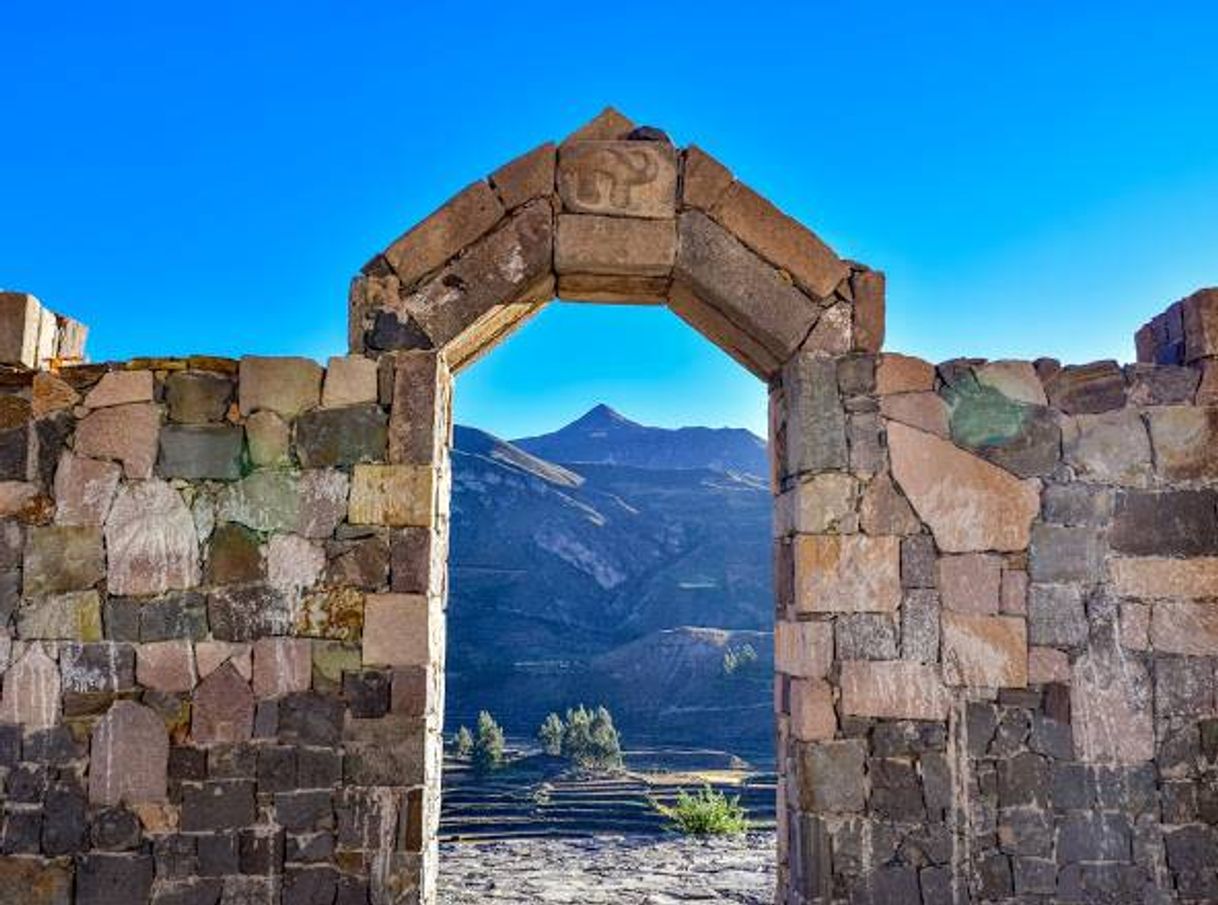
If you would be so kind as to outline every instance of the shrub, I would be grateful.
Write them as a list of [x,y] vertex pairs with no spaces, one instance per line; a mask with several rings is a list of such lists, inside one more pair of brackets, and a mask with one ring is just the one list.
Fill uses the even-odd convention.
[[473,764],[477,770],[491,770],[501,765],[504,757],[504,734],[502,729],[489,712],[481,711],[478,718],[476,737],[473,746]]
[[472,735],[467,727],[461,726],[455,734],[452,743],[452,750],[455,755],[462,758],[468,758],[472,753],[474,744]]
[[538,738],[541,743],[546,754],[553,756],[561,756],[563,737],[565,728],[562,720],[557,714],[552,712],[545,719],[538,731]]
[[758,662],[758,655],[751,644],[746,643],[738,648],[728,647],[723,654],[722,669],[725,676],[731,676],[740,671],[746,670]]
[[730,798],[706,785],[696,794],[691,794],[681,789],[675,805],[667,806],[657,801],[653,802],[657,810],[672,822],[674,830],[689,835],[739,835],[748,831],[749,823],[745,809],[739,803],[739,796]]

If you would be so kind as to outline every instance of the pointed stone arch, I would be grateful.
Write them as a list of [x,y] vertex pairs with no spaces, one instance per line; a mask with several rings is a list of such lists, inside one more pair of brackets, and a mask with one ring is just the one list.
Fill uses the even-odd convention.
[[769,382],[798,351],[824,355],[879,351],[884,335],[884,274],[841,258],[811,231],[738,180],[722,164],[696,146],[678,150],[661,131],[636,125],[610,108],[562,142],[543,144],[467,187],[372,258],[353,281],[349,300],[351,352],[438,351],[452,371],[460,370],[520,327],[551,300],[663,304],[757,376]]

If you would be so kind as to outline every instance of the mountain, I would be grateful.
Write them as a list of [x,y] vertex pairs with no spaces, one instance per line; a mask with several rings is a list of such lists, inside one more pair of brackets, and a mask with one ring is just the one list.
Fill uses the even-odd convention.
[[[673,744],[718,744],[765,752],[772,746],[770,708],[771,641],[772,591],[770,548],[771,501],[765,479],[741,468],[744,431],[668,430],[637,425],[600,405],[572,424],[539,440],[577,453],[557,461],[541,454],[537,443],[511,443],[471,427],[456,428],[453,461],[448,674],[450,724],[469,723],[480,709],[491,709],[513,734],[530,734],[548,711],[584,702],[609,704],[630,738]],[[758,656],[744,668],[728,668],[745,645]],[[581,443],[586,455],[595,452],[602,462],[577,461]],[[591,436],[597,424],[610,425],[603,440]]]
[[674,430],[644,426],[626,418],[608,406],[601,403],[576,420],[556,432],[512,441],[516,447],[552,462],[627,465],[657,470],[700,469],[747,473],[764,477],[768,472],[765,442],[747,430],[730,428],[687,427]]

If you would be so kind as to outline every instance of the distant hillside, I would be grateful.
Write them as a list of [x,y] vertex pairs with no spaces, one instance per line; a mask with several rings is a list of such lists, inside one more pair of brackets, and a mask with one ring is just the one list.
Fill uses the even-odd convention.
[[[470,720],[480,708],[492,708],[512,732],[527,732],[549,710],[584,701],[608,703],[636,734],[659,728],[700,744],[738,744],[742,718],[746,745],[769,749],[772,726],[769,718],[771,645],[767,632],[772,620],[770,546],[771,502],[764,479],[738,465],[744,456],[741,436],[761,443],[745,431],[669,430],[641,427],[600,405],[578,421],[524,448],[473,428],[458,427],[455,434],[448,668],[450,724]],[[724,653],[746,643],[760,656],[755,671],[723,672]],[[597,423],[618,425],[604,441],[577,439]],[[538,453],[538,445],[572,451],[560,464]],[[576,462],[580,442],[586,451],[599,444],[600,463]],[[751,716],[723,721],[707,717],[708,710]],[[650,459],[683,463],[667,468],[630,463]],[[682,450],[687,439],[699,449]]]
[[574,422],[553,433],[512,441],[516,447],[553,462],[613,464],[663,470],[701,468],[765,476],[768,471],[765,442],[747,430],[731,428],[684,427],[676,430],[643,426],[626,418],[605,404],[596,406]]

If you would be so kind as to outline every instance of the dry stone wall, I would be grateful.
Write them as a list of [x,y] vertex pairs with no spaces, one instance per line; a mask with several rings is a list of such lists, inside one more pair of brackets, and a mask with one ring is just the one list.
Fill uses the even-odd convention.
[[[1175,364],[1060,366],[1056,361],[928,363],[898,355],[796,356],[772,390],[775,448],[781,472],[776,514],[778,589],[776,707],[784,768],[779,898],[790,905],[839,902],[914,905],[1057,902],[1218,902],[1218,813],[1215,809],[1218,753],[1215,671],[1218,653],[1218,411],[1203,382],[1218,343],[1188,331]],[[1206,290],[1183,303],[1192,323],[1218,322],[1218,293]]]
[[[884,352],[884,275],[842,258],[696,147],[676,149],[661,132],[607,111],[560,144],[547,143],[471,185],[368,262],[350,286],[350,356],[329,360],[192,358],[64,367],[59,353],[10,358],[0,386],[0,780],[0,900],[68,905],[388,905],[435,902],[452,377],[553,299],[664,304],[770,386],[776,577],[776,715],[780,776],[778,900],[783,905],[1218,902],[1218,290],[1202,290],[1139,331],[1139,364],[954,361],[938,365]],[[5,333],[41,336],[42,308],[10,298]]]
[[[5,374],[0,404],[0,610],[6,629],[1,638],[0,767],[5,795],[0,843],[0,902],[39,905],[277,903],[343,905],[420,901],[434,880],[442,684],[447,418],[447,375],[433,353],[408,353],[375,361],[357,356],[331,359],[326,370],[306,359],[158,360]],[[430,380],[429,398],[414,399]]]

